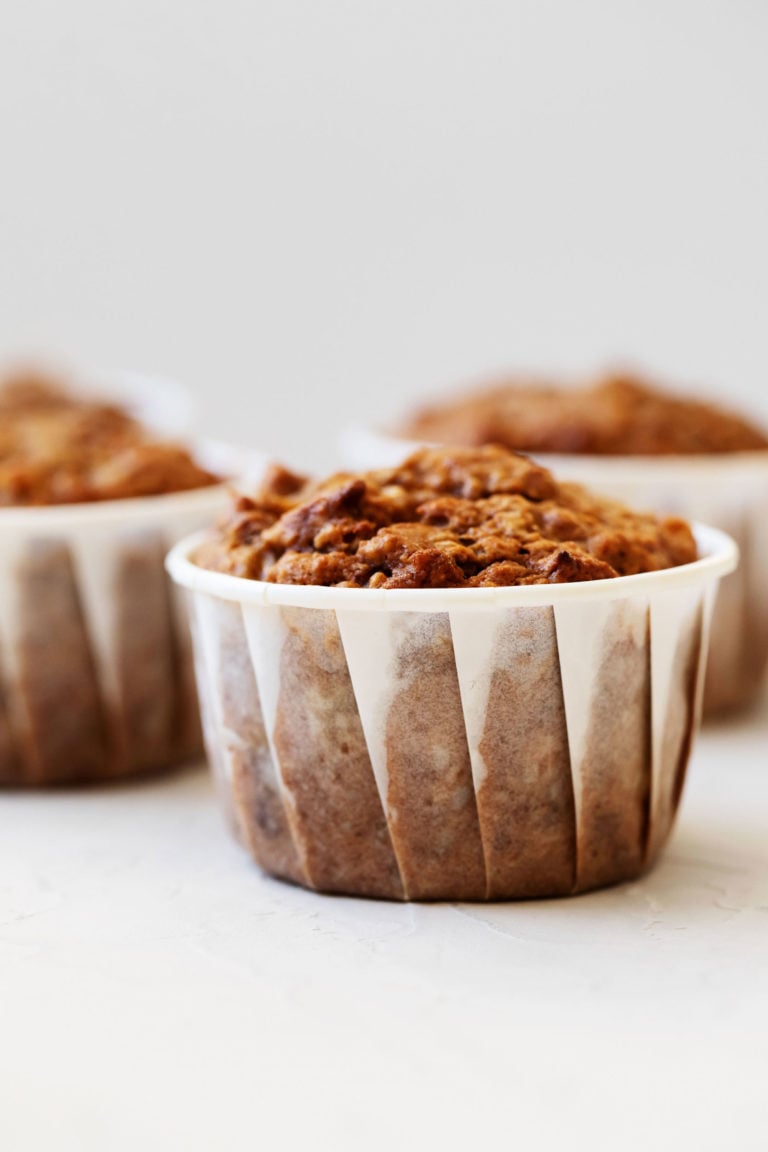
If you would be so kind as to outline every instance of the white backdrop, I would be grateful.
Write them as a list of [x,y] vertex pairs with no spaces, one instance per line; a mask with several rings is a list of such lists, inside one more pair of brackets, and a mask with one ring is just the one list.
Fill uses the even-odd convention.
[[[36,352],[99,368],[132,368],[179,377],[197,392],[210,432],[252,442],[301,466],[330,465],[339,421],[389,415],[422,392],[506,366],[583,371],[614,358],[637,360],[681,383],[700,383],[768,415],[768,135],[768,3],[748,0],[0,0],[0,359]],[[323,900],[261,878],[227,836],[202,773],[117,791],[4,797],[0,852],[0,974],[9,990],[2,1001],[0,1145],[11,1152],[107,1152],[255,1147],[277,1129],[276,1148],[370,1149],[432,1144],[531,1147],[763,1149],[767,1035],[765,713],[755,729],[728,725],[701,740],[680,828],[664,865],[639,884],[566,903],[468,911]]]
[[700,383],[757,406],[768,369],[765,316],[768,293],[768,148],[766,144],[768,7],[757,0],[544,1],[540,0],[134,0],[3,0],[0,39],[0,355],[43,351],[97,367],[131,367],[175,375],[196,389],[212,432],[246,438],[299,464],[329,461],[334,427],[341,415],[386,415],[420,392],[507,365],[580,371],[616,358],[639,361],[682,383]]

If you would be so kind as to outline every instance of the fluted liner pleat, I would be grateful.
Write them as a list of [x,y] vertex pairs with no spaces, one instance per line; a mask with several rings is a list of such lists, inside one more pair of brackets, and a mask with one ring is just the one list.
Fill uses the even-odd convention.
[[385,628],[369,635],[356,612],[338,612],[338,620],[361,718],[407,897],[413,899],[443,898],[449,892],[454,899],[480,900],[486,896],[486,879],[478,813],[448,615],[444,613],[389,613]]
[[702,697],[704,653],[714,590],[683,589],[646,598],[571,600],[544,607],[499,607],[481,611],[391,612],[230,604],[197,594],[195,620],[199,680],[209,754],[230,804],[236,828],[264,870],[320,890],[403,899],[485,900],[564,895],[632,879],[657,859],[673,824]]
[[576,837],[573,789],[554,615],[551,606],[499,612],[454,613],[451,622],[486,863],[488,898],[566,894],[575,887]]
[[159,770],[199,752],[202,744],[186,619],[164,573],[163,561],[169,542],[160,533],[144,530],[97,542],[54,538],[28,539],[7,549],[0,560],[0,785],[26,786],[87,782]]
[[244,840],[258,863],[267,871],[298,883],[309,883],[309,877],[303,867],[290,829],[283,792],[264,724],[263,713],[240,606],[202,595],[195,600],[193,617],[196,641],[205,653],[205,660],[197,663],[202,677],[200,692],[207,749],[214,773],[238,833]]
[[267,728],[294,841],[310,886],[323,890],[402,898],[404,892],[387,821],[378,793],[335,613],[298,608],[245,609],[245,624]]

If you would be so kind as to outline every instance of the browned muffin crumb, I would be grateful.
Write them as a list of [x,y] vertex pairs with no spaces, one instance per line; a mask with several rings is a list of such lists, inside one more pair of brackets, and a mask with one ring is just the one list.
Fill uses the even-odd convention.
[[626,376],[612,376],[580,388],[511,382],[471,392],[424,409],[402,424],[398,432],[407,437],[435,442],[473,445],[498,442],[514,449],[529,452],[573,453],[609,455],[662,455],[724,453],[768,448],[768,435],[742,417],[710,403],[661,391],[641,380]]
[[184,491],[216,484],[220,479],[197,464],[185,447],[156,439],[120,408],[75,397],[39,377],[26,376],[12,378],[0,390],[0,506],[76,503],[136,497]]
[[677,518],[658,519],[597,497],[575,484],[557,483],[550,472],[527,458],[496,445],[481,448],[425,449],[416,452],[398,468],[359,474],[338,474],[320,483],[303,483],[291,474],[276,472],[253,498],[240,497],[212,539],[199,548],[195,558],[200,566],[243,577],[281,583],[370,588],[442,588],[521,585],[603,579],[666,568],[694,561],[698,553],[688,524]]
[[24,411],[28,412],[34,410],[41,411],[68,408],[76,405],[77,401],[71,397],[61,385],[45,376],[33,371],[20,371],[8,376],[0,389],[0,415]]

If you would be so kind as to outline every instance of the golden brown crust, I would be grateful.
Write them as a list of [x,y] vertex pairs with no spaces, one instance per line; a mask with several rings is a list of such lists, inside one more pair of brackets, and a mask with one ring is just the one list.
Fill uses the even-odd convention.
[[611,455],[663,455],[721,453],[768,449],[768,435],[740,415],[708,402],[663,392],[640,379],[623,375],[604,378],[579,388],[509,381],[428,406],[402,423],[397,432],[409,438],[450,444],[479,445],[492,442],[526,452]]
[[324,482],[298,488],[296,478],[290,493],[267,486],[252,499],[240,498],[214,538],[199,549],[195,559],[201,566],[240,576],[282,583],[384,588],[507,586],[602,579],[676,566],[696,559],[696,548],[689,526],[682,520],[635,513],[611,501],[594,497],[576,484],[558,484],[549,471],[529,459],[497,446],[472,449],[422,449],[397,468],[356,475],[340,473]]
[[0,390],[0,505],[46,505],[120,499],[184,491],[216,484],[220,479],[198,465],[183,446],[155,439],[120,408],[75,398],[40,380],[26,377],[9,381]]

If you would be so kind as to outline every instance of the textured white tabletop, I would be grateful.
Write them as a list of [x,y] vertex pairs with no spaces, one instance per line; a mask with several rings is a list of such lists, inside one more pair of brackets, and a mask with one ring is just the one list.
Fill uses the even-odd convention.
[[272,1147],[344,1148],[438,1146],[476,1145],[539,1147],[765,1149],[768,1138],[768,708],[750,720],[707,729],[697,745],[680,822],[664,862],[643,882],[573,900],[490,906],[404,906],[318,896],[263,878],[223,828],[206,773],[194,769],[165,781],[106,790],[0,796],[0,1148],[11,1150],[200,1149],[257,1147],[269,1136]]

